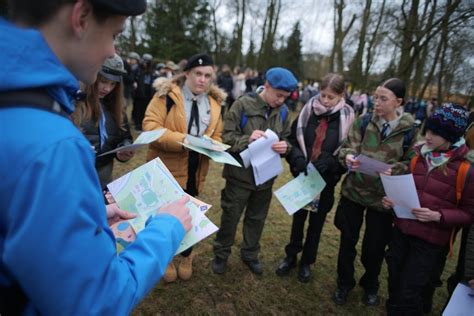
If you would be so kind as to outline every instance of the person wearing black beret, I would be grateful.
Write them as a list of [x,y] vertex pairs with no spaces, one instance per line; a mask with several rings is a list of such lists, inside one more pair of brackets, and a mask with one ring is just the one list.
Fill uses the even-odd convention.
[[[263,274],[263,267],[259,259],[260,239],[262,233],[272,197],[272,188],[275,178],[271,179],[260,185],[256,185],[252,167],[244,168],[228,165],[224,165],[223,177],[227,180],[224,188],[221,193],[221,203],[222,211],[220,228],[215,239],[213,248],[215,257],[212,263],[213,273],[220,274],[225,272],[227,260],[231,253],[231,249],[234,242],[237,227],[241,217],[245,210],[243,225],[243,240],[240,251],[240,255],[243,262],[254,274],[259,275]],[[261,137],[265,137],[265,130],[270,129],[279,136],[279,141],[272,145],[273,151],[284,156],[289,152],[290,146],[287,139],[290,134],[290,121],[288,117],[288,109],[284,102],[291,93],[297,86],[297,80],[289,70],[279,67],[268,69],[266,76],[266,80],[260,92],[247,94],[236,100],[225,116],[223,140],[232,147],[228,151],[241,162],[240,153],[247,148],[249,144]]]
[[[156,141],[150,145],[146,160],[152,160],[159,156],[186,193],[192,196],[197,196],[201,190],[207,174],[209,163],[208,157],[193,151],[188,151],[179,144],[186,141],[186,135],[199,136],[206,136],[221,142],[222,121],[221,116],[221,104],[226,96],[224,92],[211,82],[215,75],[213,59],[205,53],[200,53],[189,58],[181,75],[170,79],[163,77],[156,79],[153,85],[156,92],[147,109],[143,123],[144,130],[149,131],[161,128],[166,128],[165,134]],[[172,260],[168,265],[163,279],[167,282],[174,282],[178,277],[182,280],[189,280],[192,275],[192,268],[193,256],[192,247],[181,253],[178,268]]]

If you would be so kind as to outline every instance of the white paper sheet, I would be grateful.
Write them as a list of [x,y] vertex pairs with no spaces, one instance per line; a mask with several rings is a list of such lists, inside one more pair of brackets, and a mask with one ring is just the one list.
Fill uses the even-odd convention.
[[256,185],[260,185],[277,176],[283,171],[280,155],[274,151],[271,147],[273,144],[279,141],[279,137],[274,132],[268,129],[265,131],[266,137],[262,137],[256,140],[249,145],[248,148],[250,156],[250,162],[253,168]]
[[442,315],[445,316],[470,316],[474,315],[474,290],[467,286],[461,283],[459,283],[455,289],[451,298],[447,306]]
[[248,149],[245,150],[240,153],[240,155],[241,157],[245,168],[248,168],[250,165],[250,153]]
[[355,158],[360,162],[360,164],[359,168],[355,171],[362,173],[372,176],[378,176],[380,172],[381,173],[391,168],[391,165],[384,163],[372,158],[368,157],[364,155],[359,155]]
[[391,199],[395,203],[394,210],[398,218],[415,219],[417,218],[414,215],[411,210],[413,208],[419,208],[420,204],[414,181],[412,174],[403,175],[395,176],[389,176],[381,174],[380,176],[382,181],[383,186],[387,197]]

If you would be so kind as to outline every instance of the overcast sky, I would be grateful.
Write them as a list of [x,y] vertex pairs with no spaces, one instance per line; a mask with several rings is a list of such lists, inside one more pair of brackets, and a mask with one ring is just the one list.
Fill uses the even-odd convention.
[[[283,7],[281,11],[278,32],[279,36],[283,35],[286,37],[290,34],[295,23],[299,20],[301,25],[302,37],[303,53],[314,52],[329,54],[332,47],[333,37],[333,2],[329,0],[305,0],[291,1],[283,0]],[[265,5],[266,1],[261,1],[262,4],[259,10],[261,17],[252,24],[252,17],[247,13],[244,34],[244,52],[246,54],[250,40],[250,35],[253,29],[255,45],[259,47],[261,39],[261,34],[266,7]],[[226,7],[222,5],[217,12],[219,24],[220,28],[231,34],[233,29],[236,17],[230,15]]]

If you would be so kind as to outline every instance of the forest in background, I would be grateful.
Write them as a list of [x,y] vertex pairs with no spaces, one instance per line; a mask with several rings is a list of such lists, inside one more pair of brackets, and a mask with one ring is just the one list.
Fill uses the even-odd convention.
[[[474,2],[466,0],[393,0],[313,0],[301,1],[277,0],[149,0],[149,7],[145,15],[128,19],[125,32],[119,37],[117,45],[124,52],[151,53],[157,61],[172,60],[176,62],[198,52],[206,51],[214,57],[216,64],[246,67],[262,71],[273,66],[282,66],[291,69],[300,80],[319,80],[328,72],[343,73],[354,90],[370,90],[383,78],[396,76],[409,83],[408,95],[419,97],[429,95],[442,100],[448,93],[459,93],[469,96],[474,95]],[[315,27],[322,28],[332,42],[330,52],[325,52],[315,49],[323,38],[310,38],[315,44],[305,49],[303,39]],[[0,0],[0,15],[6,15],[8,10],[5,0]],[[312,16],[316,17],[314,24],[303,23]]]

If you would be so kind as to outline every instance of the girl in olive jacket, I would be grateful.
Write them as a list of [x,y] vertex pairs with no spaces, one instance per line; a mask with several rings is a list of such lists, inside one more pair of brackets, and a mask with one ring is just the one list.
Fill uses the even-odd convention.
[[376,88],[374,95],[374,112],[368,117],[362,116],[355,120],[349,132],[348,136],[339,153],[339,160],[350,169],[341,186],[341,198],[335,214],[335,224],[341,233],[337,267],[337,288],[333,296],[333,301],[337,304],[345,304],[349,293],[356,285],[354,263],[357,254],[356,247],[363,221],[365,216],[365,230],[362,246],[361,261],[365,271],[358,284],[364,289],[363,303],[370,306],[378,304],[379,275],[383,261],[386,247],[390,241],[393,217],[390,211],[383,209],[381,201],[384,195],[383,187],[379,176],[372,176],[356,172],[360,164],[355,157],[361,154],[385,163],[391,165],[391,169],[386,170],[386,174],[404,174],[408,169],[408,163],[413,151],[408,149],[415,140],[414,121],[411,115],[404,113],[402,108],[405,92],[405,84],[399,79],[393,78],[385,81]]

